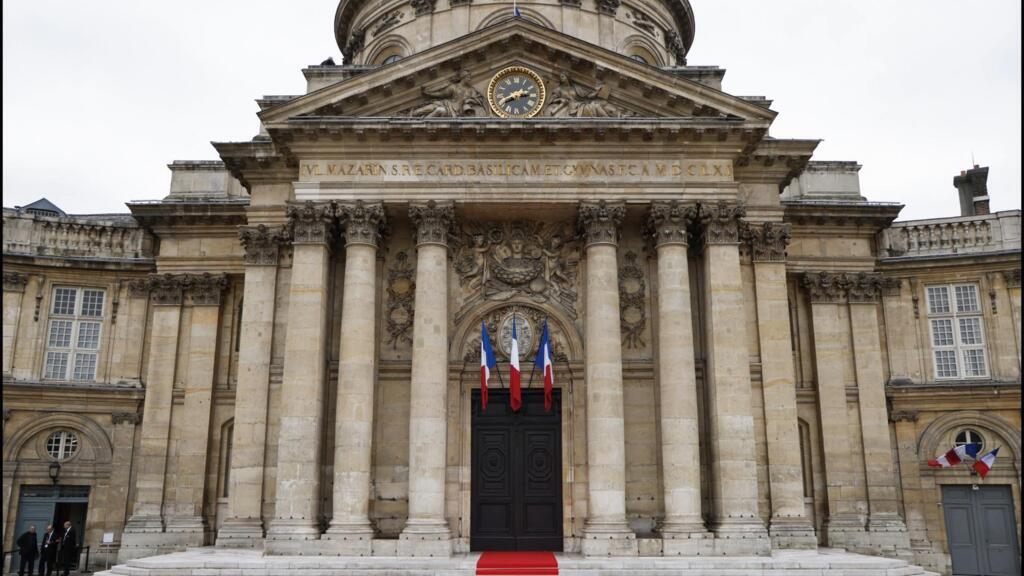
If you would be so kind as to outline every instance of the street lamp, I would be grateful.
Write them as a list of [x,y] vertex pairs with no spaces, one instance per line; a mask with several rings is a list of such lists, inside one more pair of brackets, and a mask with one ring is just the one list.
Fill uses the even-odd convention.
[[57,485],[59,476],[61,469],[61,464],[58,462],[54,462],[49,465],[49,476],[55,486]]

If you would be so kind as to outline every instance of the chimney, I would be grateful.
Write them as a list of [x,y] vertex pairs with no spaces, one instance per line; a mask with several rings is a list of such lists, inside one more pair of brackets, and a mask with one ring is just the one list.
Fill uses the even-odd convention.
[[960,175],[954,177],[954,186],[958,189],[961,209],[961,216],[969,216],[989,214],[989,197],[987,191],[987,185],[988,167],[980,167],[975,164],[972,169],[961,171]]

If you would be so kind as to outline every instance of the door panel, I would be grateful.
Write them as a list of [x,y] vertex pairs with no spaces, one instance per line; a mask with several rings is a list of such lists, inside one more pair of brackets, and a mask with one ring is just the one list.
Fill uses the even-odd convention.
[[1016,526],[1011,492],[1008,486],[979,486],[975,489],[968,485],[942,486],[943,504],[949,550],[951,555],[954,575],[973,576],[977,575],[996,576],[1009,576],[1019,574]]
[[510,411],[508,390],[490,390],[487,411],[480,411],[478,390],[472,393],[473,410],[472,425],[471,550],[562,550],[562,543],[560,391],[556,389],[551,412],[544,412],[542,390],[523,390],[523,405],[518,413]]

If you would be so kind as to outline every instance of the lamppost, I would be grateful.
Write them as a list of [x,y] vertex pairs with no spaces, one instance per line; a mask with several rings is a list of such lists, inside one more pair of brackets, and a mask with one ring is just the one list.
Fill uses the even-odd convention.
[[58,482],[61,469],[61,464],[58,462],[54,462],[49,465],[49,476],[52,481],[54,486],[56,486]]

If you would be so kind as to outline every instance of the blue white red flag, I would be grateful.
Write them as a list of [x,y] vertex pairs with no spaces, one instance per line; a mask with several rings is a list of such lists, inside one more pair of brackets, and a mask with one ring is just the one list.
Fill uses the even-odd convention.
[[487,332],[485,324],[482,321],[481,326],[481,409],[486,410],[488,399],[488,384],[492,368],[496,368],[496,360]]
[[520,381],[519,350],[515,315],[513,315],[512,333],[510,349],[510,379],[509,383],[510,393],[510,404],[513,411],[518,411],[521,406],[521,388]]
[[978,472],[983,480],[993,466],[998,452],[999,448],[994,449],[977,460],[973,465],[973,469]]
[[976,458],[977,454],[978,444],[970,443],[955,447],[944,454],[934,459],[927,462],[929,466],[933,467],[944,468],[955,466],[961,462],[966,458]]
[[513,3],[513,16],[516,17],[520,17],[521,15],[517,5],[517,2],[514,0]]
[[553,387],[553,368],[551,348],[547,323],[546,318],[544,324],[542,333],[534,363],[536,368],[538,368],[542,371],[544,384],[544,403],[545,411],[550,411],[552,403]]

